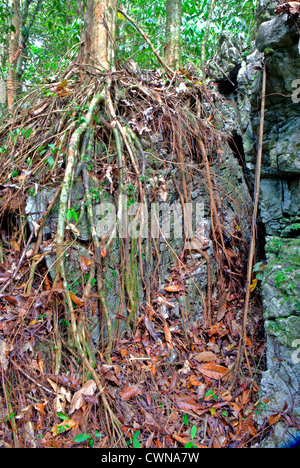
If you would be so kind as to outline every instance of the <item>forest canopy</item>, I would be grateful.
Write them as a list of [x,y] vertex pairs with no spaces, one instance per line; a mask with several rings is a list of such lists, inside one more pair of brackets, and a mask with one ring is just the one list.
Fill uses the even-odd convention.
[[[20,0],[19,4],[21,21],[19,43],[23,53],[18,57],[17,72],[17,82],[23,84],[18,93],[28,91],[33,83],[42,83],[52,75],[57,74],[74,56],[66,53],[79,44],[84,24],[85,2],[80,0],[53,0],[49,1],[33,0]],[[181,28],[181,59],[183,64],[191,63],[196,66],[203,66],[204,61],[214,56],[219,38],[224,30],[233,33],[246,49],[252,38],[255,12],[257,0],[235,0],[225,1],[205,0],[192,2],[186,1],[181,2],[182,11]],[[166,0],[156,0],[150,3],[142,0],[120,1],[120,7],[130,15],[150,39],[157,52],[163,57],[166,36]],[[117,21],[116,54],[119,61],[123,64],[132,59],[142,68],[154,68],[159,66],[156,58],[143,38],[119,11]],[[0,0],[0,79],[6,82],[9,65],[9,47],[11,33],[15,31],[13,0]]]

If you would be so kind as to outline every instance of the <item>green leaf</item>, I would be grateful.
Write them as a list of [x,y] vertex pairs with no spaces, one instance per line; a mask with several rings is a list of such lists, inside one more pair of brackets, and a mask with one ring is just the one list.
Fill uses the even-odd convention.
[[189,419],[187,414],[183,414],[183,416],[182,416],[184,424],[187,426],[189,425]]
[[197,433],[197,428],[194,424],[191,429],[191,436],[193,440],[196,435]]
[[90,439],[91,437],[91,435],[83,433],[78,435],[74,438],[74,442],[79,443],[85,442],[86,441]]
[[61,412],[57,412],[57,415],[60,419],[64,420],[68,420],[69,418],[69,416]]
[[192,442],[188,442],[185,446],[185,448],[193,448],[193,443]]
[[53,167],[54,163],[54,159],[51,155],[47,160],[48,163],[51,168]]
[[133,442],[135,442],[140,434],[141,432],[142,431],[138,431],[134,433],[136,434],[133,435]]
[[73,217],[76,223],[78,219],[78,216],[75,210],[71,209],[67,209],[66,213],[66,217],[69,222]]

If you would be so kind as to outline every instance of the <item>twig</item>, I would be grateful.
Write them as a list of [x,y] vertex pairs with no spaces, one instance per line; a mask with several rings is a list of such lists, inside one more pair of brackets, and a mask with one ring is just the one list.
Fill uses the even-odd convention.
[[16,269],[13,274],[9,279],[7,283],[5,283],[5,284],[1,290],[0,293],[1,294],[4,292],[10,282],[12,284],[13,279],[15,278],[20,269],[25,256],[28,248],[32,240],[34,233],[33,231],[32,231],[29,238],[27,243],[24,249]]

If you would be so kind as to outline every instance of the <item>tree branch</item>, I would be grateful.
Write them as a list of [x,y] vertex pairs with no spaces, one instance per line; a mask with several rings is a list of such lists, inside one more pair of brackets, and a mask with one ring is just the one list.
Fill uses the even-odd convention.
[[147,44],[148,44],[155,56],[166,72],[169,77],[173,77],[175,73],[163,60],[160,56],[156,51],[150,40],[146,34],[127,13],[120,9],[118,9],[119,13],[121,13],[134,27],[142,36]]

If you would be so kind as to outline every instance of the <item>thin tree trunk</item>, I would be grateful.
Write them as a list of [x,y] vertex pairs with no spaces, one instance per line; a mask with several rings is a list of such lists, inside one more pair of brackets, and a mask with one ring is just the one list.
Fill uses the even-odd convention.
[[212,15],[216,0],[211,0],[210,5],[206,27],[205,34],[202,45],[201,62],[202,67],[204,68],[205,64],[206,54],[207,49],[206,44],[207,43],[210,31]]
[[181,21],[182,13],[181,0],[166,0],[166,32],[165,55],[165,62],[169,67],[174,69],[178,69],[180,65],[181,49]]
[[40,9],[42,4],[42,0],[36,0],[35,8],[29,16],[29,7],[33,0],[26,0],[22,8],[21,21],[22,25],[22,29],[20,32],[20,42],[21,44],[19,58],[16,65],[16,83],[17,81],[16,93],[17,99],[22,91],[22,78],[26,64],[28,53],[27,47],[28,45],[30,34],[31,29],[34,24],[37,15]]
[[16,71],[18,58],[21,51],[19,44],[21,20],[20,19],[20,0],[13,0],[13,6],[14,16],[12,22],[14,28],[11,32],[10,43],[9,62],[9,66],[7,80],[7,101],[8,107],[12,107],[15,99],[16,91]]
[[81,52],[81,59],[83,63],[93,65],[99,69],[106,70],[113,70],[115,67],[115,47],[116,25],[116,17],[118,0],[88,0],[85,13],[85,28],[83,48]]

